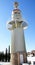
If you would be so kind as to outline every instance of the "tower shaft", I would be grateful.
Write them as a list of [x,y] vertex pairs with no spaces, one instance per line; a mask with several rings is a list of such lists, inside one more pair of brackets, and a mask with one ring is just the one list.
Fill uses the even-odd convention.
[[24,33],[22,27],[20,29],[19,27],[15,29],[12,31],[12,36],[11,40],[12,38],[11,43],[11,64],[14,65],[20,65],[21,63],[20,59],[21,60],[20,56],[22,55],[23,57],[22,63],[25,62],[26,63],[27,62],[26,49],[25,44]]

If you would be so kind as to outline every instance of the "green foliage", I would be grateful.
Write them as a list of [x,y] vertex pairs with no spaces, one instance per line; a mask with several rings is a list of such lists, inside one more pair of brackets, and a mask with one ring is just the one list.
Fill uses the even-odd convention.
[[5,62],[10,62],[10,45],[9,47],[8,51],[9,50],[7,54],[7,47],[5,53],[4,55],[4,52],[0,52],[0,61]]

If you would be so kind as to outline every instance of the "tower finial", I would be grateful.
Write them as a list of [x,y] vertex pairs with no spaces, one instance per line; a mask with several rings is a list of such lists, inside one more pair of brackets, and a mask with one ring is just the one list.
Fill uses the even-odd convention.
[[15,2],[14,5],[16,9],[18,6],[18,2]]

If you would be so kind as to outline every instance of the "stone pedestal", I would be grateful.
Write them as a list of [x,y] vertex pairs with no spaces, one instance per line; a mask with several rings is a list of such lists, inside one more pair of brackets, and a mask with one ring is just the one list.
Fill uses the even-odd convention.
[[11,54],[11,58],[10,62],[11,60],[11,65],[18,65],[18,61],[17,57],[18,59],[17,53],[13,53]]
[[21,65],[20,60],[20,54],[24,55],[23,56],[23,63],[26,63],[27,62],[26,53],[22,53],[16,52],[18,53],[12,53],[11,56],[11,65]]
[[24,63],[27,63],[27,52],[26,54],[24,51],[23,56]]
[[17,60],[18,58],[18,65],[20,65],[20,53],[17,53],[18,57]]

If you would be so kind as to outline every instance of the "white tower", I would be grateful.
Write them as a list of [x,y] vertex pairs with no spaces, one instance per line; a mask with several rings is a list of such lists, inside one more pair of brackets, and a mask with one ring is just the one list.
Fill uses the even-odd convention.
[[[12,20],[8,22],[9,27],[7,28],[12,32],[11,43],[11,60],[10,60],[12,65],[19,65],[23,62],[27,62],[26,53],[25,41],[24,34],[24,30],[27,26],[27,25],[26,21],[23,20],[21,14],[21,12],[18,8],[18,3],[16,1],[14,4],[15,9],[12,11]],[[22,56],[22,61],[21,59]]]

